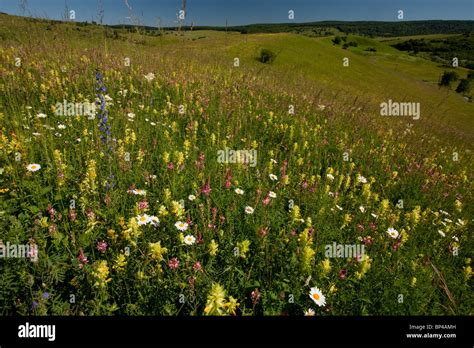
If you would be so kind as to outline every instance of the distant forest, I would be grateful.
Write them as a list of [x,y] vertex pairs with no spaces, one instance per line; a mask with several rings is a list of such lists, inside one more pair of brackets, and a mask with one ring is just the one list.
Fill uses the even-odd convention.
[[410,52],[417,54],[422,52],[429,55],[432,60],[451,64],[453,57],[457,57],[459,60],[459,65],[474,70],[474,34],[465,34],[442,39],[412,39],[392,45],[394,47],[400,50]]
[[[387,37],[438,34],[453,34],[474,33],[474,21],[460,20],[427,20],[423,21],[407,21],[389,22],[367,21],[348,22],[342,21],[330,21],[303,23],[261,24],[256,24],[241,26],[215,27],[211,26],[184,26],[180,29],[189,30],[203,30],[236,31],[243,34],[258,33],[305,32],[313,30],[321,35],[331,35],[335,29],[341,33],[364,35],[371,37]],[[126,25],[116,25],[110,27],[117,28],[122,28],[133,27]],[[143,29],[153,31],[158,28],[144,26]],[[176,30],[178,27],[169,27],[161,29],[170,30]]]

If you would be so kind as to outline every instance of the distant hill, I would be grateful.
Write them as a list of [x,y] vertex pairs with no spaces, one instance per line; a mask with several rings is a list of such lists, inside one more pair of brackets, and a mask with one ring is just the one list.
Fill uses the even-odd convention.
[[[259,24],[255,24],[240,26],[219,27],[209,26],[194,26],[192,30],[223,30],[236,31],[244,34],[257,33],[264,33],[305,32],[313,30],[322,34],[322,37],[325,32],[330,33],[333,29],[348,34],[353,34],[364,35],[374,37],[385,37],[440,34],[453,34],[474,33],[474,21],[460,20],[424,20],[422,21],[401,21],[395,22],[361,21],[350,22],[342,21],[329,21],[302,23]],[[133,26],[121,25],[114,25],[113,28],[126,28]],[[175,30],[177,27],[168,27],[162,29],[169,30]],[[147,30],[156,30],[156,28],[150,27],[142,27]],[[181,29],[188,30],[192,28],[189,26],[183,26]]]

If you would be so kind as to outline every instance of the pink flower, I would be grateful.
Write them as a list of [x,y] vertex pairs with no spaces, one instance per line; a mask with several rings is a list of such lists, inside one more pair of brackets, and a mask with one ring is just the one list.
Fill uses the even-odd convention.
[[171,162],[170,161],[167,165],[167,169],[172,170],[174,169],[174,164]]
[[98,242],[96,247],[99,252],[104,253],[107,249],[108,246],[106,242],[102,241],[103,242]]
[[339,277],[342,281],[343,280],[347,277],[347,270],[345,269],[341,269],[339,272]]
[[78,257],[77,257],[80,263],[79,267],[82,269],[84,265],[88,263],[89,262],[87,258],[84,254],[82,249],[80,249]]
[[262,204],[265,206],[269,204],[271,200],[269,196],[268,195],[263,199]]
[[178,268],[179,266],[179,260],[177,258],[173,258],[169,260],[168,264],[169,268],[173,270]]
[[75,209],[71,209],[68,214],[69,220],[72,222],[76,220],[77,215]]
[[193,266],[193,269],[196,271],[202,271],[202,266],[200,262],[198,261],[196,261]]
[[205,184],[201,189],[201,191],[204,195],[208,196],[209,195],[211,191],[210,182],[210,178],[208,178],[207,182]]
[[144,210],[148,208],[148,202],[144,200],[145,201],[140,201],[138,205],[139,210]]
[[254,306],[258,303],[261,297],[261,295],[258,289],[255,289],[255,290],[251,292],[251,299]]

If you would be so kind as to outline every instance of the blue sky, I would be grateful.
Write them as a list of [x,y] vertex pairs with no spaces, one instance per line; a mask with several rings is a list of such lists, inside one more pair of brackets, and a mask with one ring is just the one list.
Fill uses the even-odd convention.
[[[186,24],[224,26],[227,18],[229,25],[238,25],[256,23],[306,22],[328,20],[368,20],[391,21],[397,20],[397,10],[404,10],[405,20],[440,19],[474,19],[474,0],[187,0],[187,9]],[[67,2],[69,9],[74,10],[76,14],[76,21],[91,21],[97,19],[98,7],[99,0],[27,0],[29,14],[35,17],[54,19],[61,19]],[[132,9],[134,16],[139,19],[141,24],[156,26],[159,18],[162,26],[172,26],[176,24],[177,13],[181,6],[182,0],[127,0]],[[111,24],[130,24],[129,11],[124,0],[102,0],[104,9],[104,23]],[[20,0],[0,0],[0,12],[21,15]],[[295,19],[291,22],[287,16],[289,10],[295,10]]]

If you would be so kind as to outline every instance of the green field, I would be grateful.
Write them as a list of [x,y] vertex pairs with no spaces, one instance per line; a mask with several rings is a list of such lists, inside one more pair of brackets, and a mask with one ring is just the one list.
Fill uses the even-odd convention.
[[[473,315],[472,280],[473,166],[474,104],[450,89],[437,86],[444,69],[435,63],[394,49],[391,41],[350,35],[347,39],[359,45],[345,49],[333,44],[332,37],[310,37],[290,33],[254,34],[206,30],[192,31],[162,31],[160,36],[98,26],[27,19],[0,14],[0,242],[38,246],[38,260],[0,259],[0,313],[23,315],[305,315],[315,311],[316,315]],[[380,104],[389,100],[420,103],[421,117],[381,117]],[[57,114],[57,102],[90,103],[97,98],[103,106],[92,121],[83,115],[64,116]],[[226,149],[256,151],[256,163],[221,163],[217,154]],[[327,256],[326,247],[334,243],[364,246],[364,254],[348,257]],[[275,60],[267,65],[258,60],[262,48],[275,52]],[[458,67],[455,71],[464,78],[469,71]],[[349,66],[343,66],[343,58],[349,58]]]

